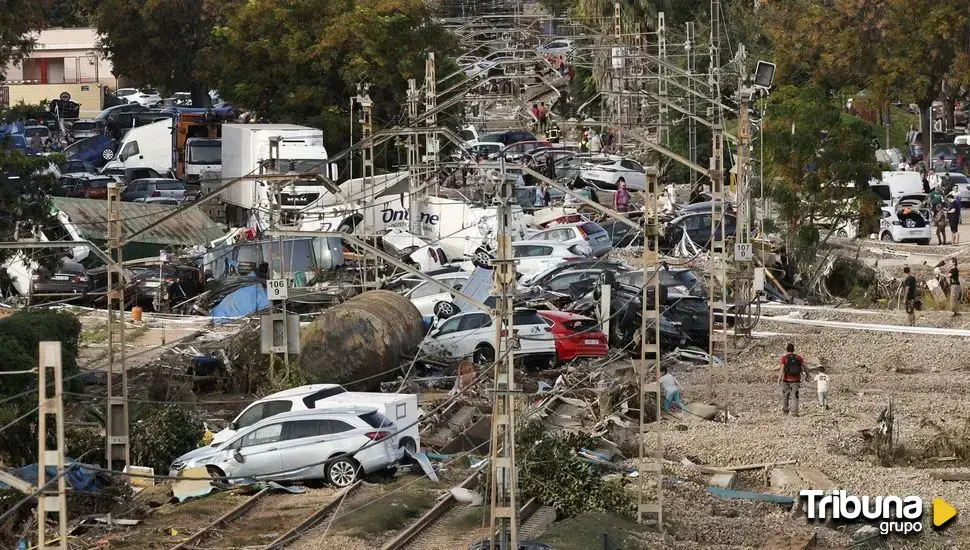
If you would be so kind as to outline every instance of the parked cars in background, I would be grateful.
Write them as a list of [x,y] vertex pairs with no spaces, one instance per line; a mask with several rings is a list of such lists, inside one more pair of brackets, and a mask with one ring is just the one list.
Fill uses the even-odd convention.
[[571,39],[558,39],[547,43],[539,48],[537,52],[543,55],[562,56],[568,55],[574,48],[574,41]]
[[[911,161],[916,161],[923,160],[925,143],[924,142],[922,132],[916,132],[912,137],[910,142],[908,143],[909,149],[909,154]],[[932,132],[932,140],[933,144],[948,142],[946,135],[941,132]]]
[[178,180],[162,178],[150,178],[146,179],[138,179],[125,186],[121,193],[121,201],[133,201],[138,198],[161,197],[181,199],[186,194],[186,189],[185,184]]
[[448,258],[444,251],[429,240],[404,231],[392,230],[381,236],[384,250],[420,270],[426,272],[440,269],[448,263]]
[[560,178],[574,179],[579,176],[601,190],[617,190],[619,179],[623,178],[628,190],[642,191],[646,189],[646,176],[644,167],[638,162],[623,156],[613,155],[594,155],[582,154],[560,160],[556,166],[556,175]]
[[162,99],[160,95],[156,90],[149,88],[142,89],[132,88],[121,88],[116,91],[115,95],[126,103],[135,103],[147,107],[153,107],[160,103]]
[[516,262],[516,270],[522,278],[529,278],[563,261],[591,256],[591,249],[584,243],[569,244],[556,241],[544,241],[531,239],[526,241],[517,241],[512,243],[513,255]]
[[375,472],[389,467],[396,462],[396,452],[392,445],[396,426],[373,406],[341,406],[286,412],[262,420],[242,430],[221,445],[203,447],[180,457],[172,464],[171,471],[175,474],[185,468],[203,466],[213,475],[235,477],[248,477],[291,480],[324,479],[339,487],[349,486],[363,474]]
[[535,135],[528,131],[524,130],[512,130],[503,132],[486,134],[479,137],[479,142],[499,142],[506,146],[519,142],[532,141],[536,141]]
[[[600,225],[594,222],[581,222],[570,224],[556,225],[532,234],[527,240],[532,241],[536,240],[558,242],[569,247],[576,245],[585,246],[589,251],[589,255],[599,257],[608,253],[613,248],[610,236]],[[576,249],[573,253],[577,253],[582,249]]]
[[520,141],[507,146],[492,155],[496,158],[503,158],[507,161],[517,161],[527,154],[537,149],[549,147],[551,143],[544,141]]
[[547,322],[555,338],[556,356],[557,362],[569,361],[579,357],[600,357],[608,355],[609,351],[608,337],[602,331],[598,322],[593,319],[572,313],[560,311],[538,311],[539,316]]
[[165,178],[155,170],[150,168],[106,168],[101,170],[102,174],[113,178],[123,186],[125,186],[136,180],[143,179],[172,179],[170,178]]
[[103,200],[107,198],[107,192],[108,184],[114,181],[112,178],[97,174],[85,173],[73,173],[64,175],[58,178],[58,183],[64,196],[82,198],[95,199],[99,199]]
[[107,123],[105,120],[83,119],[75,121],[71,124],[69,132],[74,139],[78,140],[105,134],[107,131]]
[[523,289],[531,287],[543,287],[559,275],[566,272],[578,270],[596,269],[601,271],[609,271],[613,273],[624,273],[632,268],[621,262],[596,258],[570,258],[557,263],[529,277],[524,276],[518,280],[518,288]]
[[81,139],[66,147],[61,153],[71,161],[80,161],[89,163],[96,167],[103,167],[107,162],[113,158],[116,152],[117,143],[112,137],[105,135],[96,135],[88,138]]
[[[470,357],[478,364],[485,364],[493,362],[496,356],[494,347],[495,329],[492,317],[481,311],[461,312],[447,319],[431,331],[422,344],[422,350],[429,355],[435,355],[451,359]],[[516,352],[516,356],[543,363],[553,358],[556,351],[554,339],[550,328],[534,309],[516,309],[513,314],[513,329],[519,337],[520,347]]]
[[[667,223],[661,242],[661,248],[670,249],[677,245],[685,232],[694,243],[701,247],[707,247],[711,240],[713,230],[720,231],[719,227],[714,229],[711,211],[705,212],[695,212],[680,216]],[[732,214],[724,214],[725,236],[734,236],[736,229],[736,217]]]
[[64,259],[52,273],[42,266],[35,269],[31,277],[29,302],[35,303],[42,301],[57,301],[70,297],[65,295],[75,295],[82,296],[91,290],[91,282],[82,264],[72,260]]
[[[682,267],[672,267],[660,269],[660,284],[667,289],[668,293],[672,293],[695,296],[706,299],[707,289],[705,280],[699,278],[695,272],[688,268]],[[617,281],[636,287],[643,288],[645,271],[641,269],[617,274]],[[652,278],[654,270],[650,269],[645,272]]]
[[[153,265],[149,264],[130,267],[134,275],[131,281],[137,296],[138,305],[157,311],[160,298],[163,304],[175,305],[200,294],[204,289],[205,282],[202,268],[193,263],[177,264],[171,263]],[[164,292],[164,296],[159,296],[159,292]]]
[[64,175],[76,173],[89,173],[94,174],[98,173],[98,169],[91,162],[76,160],[69,160],[58,165],[58,170],[60,174]]

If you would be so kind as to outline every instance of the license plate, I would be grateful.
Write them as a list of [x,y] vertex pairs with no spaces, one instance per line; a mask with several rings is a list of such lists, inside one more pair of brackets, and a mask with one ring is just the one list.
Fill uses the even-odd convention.
[[913,236],[917,236],[921,234],[922,232],[922,230],[916,229],[911,229],[910,231],[909,229],[909,234]]
[[65,275],[54,275],[51,279],[51,280],[58,281],[66,281],[70,278],[69,277]]
[[158,281],[146,281],[144,285],[146,287],[151,288],[155,288],[160,286],[160,282]]
[[595,339],[585,339],[584,342],[584,344],[589,345],[594,345],[599,344],[599,340]]

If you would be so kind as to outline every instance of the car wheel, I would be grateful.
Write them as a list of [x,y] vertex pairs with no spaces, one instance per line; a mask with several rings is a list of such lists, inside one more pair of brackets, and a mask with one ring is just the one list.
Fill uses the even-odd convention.
[[451,302],[445,301],[440,301],[435,304],[433,309],[435,316],[441,319],[447,319],[453,316],[458,312],[458,308]]
[[102,158],[105,160],[110,160],[114,158],[114,152],[110,149],[105,149],[102,153]]
[[495,350],[491,345],[485,344],[480,344],[475,350],[473,357],[473,362],[478,365],[488,364],[494,362],[495,358]]
[[359,476],[360,472],[360,467],[353,459],[347,458],[339,458],[330,462],[327,466],[326,473],[328,481],[335,486],[343,488],[348,486],[355,482]]
[[886,242],[894,242],[894,240],[890,232],[886,231],[881,234],[881,241]]
[[475,267],[483,268],[487,269],[491,267],[491,256],[486,250],[479,249],[473,254],[471,261]]
[[417,449],[416,444],[414,440],[408,437],[403,439],[400,445],[400,447],[405,449],[413,455],[417,455]]

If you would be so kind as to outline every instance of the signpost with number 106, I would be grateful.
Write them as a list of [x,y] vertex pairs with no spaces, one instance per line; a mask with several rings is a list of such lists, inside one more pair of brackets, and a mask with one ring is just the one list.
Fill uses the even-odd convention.
[[280,301],[285,300],[288,296],[288,281],[285,279],[272,279],[267,281],[267,293],[269,301]]

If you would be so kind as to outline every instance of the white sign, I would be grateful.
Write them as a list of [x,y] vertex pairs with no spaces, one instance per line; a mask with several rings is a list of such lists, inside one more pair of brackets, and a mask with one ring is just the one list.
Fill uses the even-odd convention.
[[754,270],[753,290],[757,292],[764,292],[765,288],[765,267],[759,267]]
[[752,244],[748,243],[736,243],[735,248],[734,257],[735,261],[741,261],[748,262],[752,261],[753,257],[753,248]]
[[288,281],[285,279],[275,279],[267,281],[267,293],[269,301],[280,301],[286,299],[288,295]]

